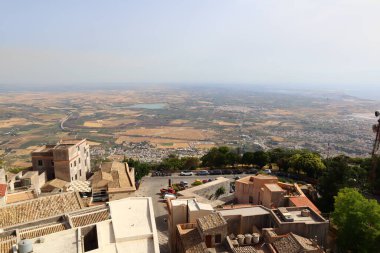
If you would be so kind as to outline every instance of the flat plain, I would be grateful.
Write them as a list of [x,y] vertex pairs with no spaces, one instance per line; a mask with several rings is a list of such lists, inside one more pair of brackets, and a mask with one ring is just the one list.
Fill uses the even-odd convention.
[[373,112],[380,107],[380,102],[363,100],[336,93],[305,94],[299,93],[293,94],[274,92],[243,91],[218,88],[191,88],[181,89],[155,87],[147,90],[128,88],[107,91],[27,92],[9,92],[0,94],[0,152],[12,163],[19,164],[28,161],[31,147],[56,142],[60,139],[69,137],[86,138],[104,148],[124,146],[130,143],[148,142],[156,149],[207,149],[217,145],[226,145],[243,148],[245,150],[280,147],[295,148],[306,148],[326,154],[346,154],[364,156],[370,152],[373,138],[371,127],[375,120]]

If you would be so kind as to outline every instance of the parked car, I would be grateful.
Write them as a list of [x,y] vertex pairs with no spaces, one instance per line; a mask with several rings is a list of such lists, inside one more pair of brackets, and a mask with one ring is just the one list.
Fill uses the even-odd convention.
[[210,175],[222,175],[222,171],[220,170],[213,170],[209,171]]
[[193,176],[193,173],[190,171],[182,171],[180,174],[180,176]]
[[264,172],[266,174],[271,174],[272,173],[270,169],[265,169]]
[[166,193],[168,194],[165,194],[163,198],[164,200],[171,199],[176,199],[176,195],[170,193]]
[[239,169],[234,169],[233,172],[233,174],[242,174],[243,172],[243,170]]
[[226,169],[222,170],[223,175],[224,174],[229,174],[227,175],[232,174],[233,174],[233,171],[229,169]]
[[202,183],[204,184],[210,182],[206,179],[202,180]]
[[171,176],[171,173],[170,172],[160,171],[153,171],[152,173],[152,177],[159,176]]
[[197,175],[209,175],[210,173],[206,170],[201,170],[197,172]]
[[180,184],[182,187],[188,187],[188,182],[186,181],[181,181]]
[[258,172],[258,170],[256,169],[251,169],[247,171],[246,174],[257,174]]
[[175,194],[176,193],[174,189],[170,187],[168,188],[164,188],[160,189],[161,194],[168,194],[166,193]]

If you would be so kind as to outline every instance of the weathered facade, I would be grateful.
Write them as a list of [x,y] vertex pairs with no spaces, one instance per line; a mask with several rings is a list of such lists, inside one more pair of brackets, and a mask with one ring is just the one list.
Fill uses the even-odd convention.
[[86,175],[90,168],[90,148],[85,138],[81,140],[62,140],[56,145],[46,145],[36,150],[31,153],[32,159],[33,171],[46,172],[46,180],[51,180],[57,178],[69,182],[77,180],[86,180]]

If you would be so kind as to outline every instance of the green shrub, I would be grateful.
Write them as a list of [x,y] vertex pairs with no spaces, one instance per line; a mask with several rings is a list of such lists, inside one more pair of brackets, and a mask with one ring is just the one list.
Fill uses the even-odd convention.
[[194,181],[192,184],[192,186],[197,186],[202,184],[202,182],[200,181]]

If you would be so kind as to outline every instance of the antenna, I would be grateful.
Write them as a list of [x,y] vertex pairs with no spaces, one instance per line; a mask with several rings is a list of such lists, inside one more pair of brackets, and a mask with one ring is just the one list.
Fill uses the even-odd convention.
[[371,155],[372,155],[372,169],[369,176],[371,177],[369,178],[372,183],[374,183],[376,179],[377,160],[377,151],[379,150],[380,142],[380,112],[378,111],[375,112],[375,117],[378,118],[378,123],[372,126],[373,131],[376,135]]

